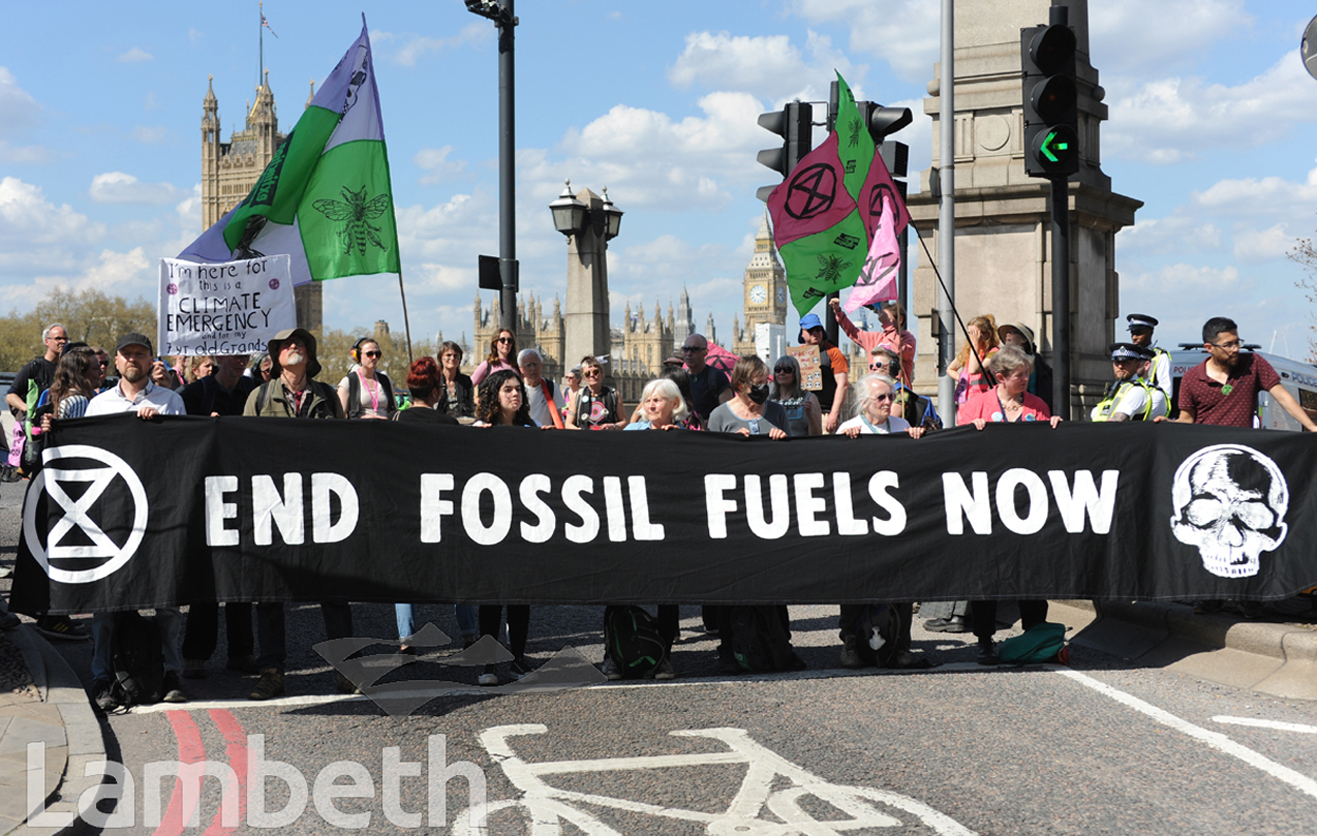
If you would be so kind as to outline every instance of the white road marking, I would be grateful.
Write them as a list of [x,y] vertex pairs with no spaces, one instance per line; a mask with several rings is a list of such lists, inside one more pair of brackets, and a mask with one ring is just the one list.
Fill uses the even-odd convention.
[[236,699],[232,700],[193,701],[186,703],[157,703],[150,705],[134,706],[128,711],[132,714],[144,714],[183,710],[191,712],[217,709],[230,710],[246,708],[292,708],[322,705],[340,702],[365,701],[366,697],[358,695],[310,695],[292,696],[262,701]]
[[1254,767],[1288,784],[1313,798],[1317,798],[1317,781],[1280,764],[1232,740],[1220,733],[1210,731],[1111,686],[1071,669],[1057,667],[1054,671],[1096,691],[1186,735],[1201,741],[1222,752],[1237,758]]
[[1217,723],[1263,728],[1275,730],[1309,734],[1317,734],[1317,726],[1266,720],[1251,718],[1224,716],[1216,716],[1211,719]]

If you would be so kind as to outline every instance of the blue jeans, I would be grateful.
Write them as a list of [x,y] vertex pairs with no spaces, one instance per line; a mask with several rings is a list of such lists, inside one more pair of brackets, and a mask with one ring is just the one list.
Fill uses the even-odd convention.
[[[113,655],[114,613],[95,613],[92,620],[93,654],[91,668],[93,681],[111,681],[114,677]],[[179,673],[182,669],[181,647],[185,620],[178,608],[157,608],[156,620],[161,632],[165,672]]]
[[[462,637],[479,635],[478,618],[478,605],[458,604],[454,608],[459,630]],[[415,634],[414,605],[410,603],[397,603],[395,607],[398,634],[400,642]]]

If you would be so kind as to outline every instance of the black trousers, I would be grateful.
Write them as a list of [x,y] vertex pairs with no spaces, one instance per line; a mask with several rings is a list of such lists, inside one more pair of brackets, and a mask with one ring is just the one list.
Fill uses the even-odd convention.
[[[530,605],[507,605],[507,617],[509,649],[517,660],[524,656],[528,637],[530,614]],[[479,606],[478,617],[480,633],[498,638],[500,632],[503,607],[499,605],[483,605]]]
[[[286,658],[286,643],[284,606],[282,602],[257,603],[257,625],[261,654],[258,660],[259,669],[275,668],[283,672]],[[345,602],[320,602],[327,640],[350,637],[353,631],[350,603]]]
[[[218,617],[219,605],[213,602],[192,604],[189,609],[182,647],[182,656],[186,661],[208,660],[216,649],[218,637]],[[254,654],[254,636],[252,624],[252,603],[230,602],[224,605],[226,631],[228,646],[227,654],[230,659],[239,659]]]
[[[996,631],[997,601],[973,601],[971,609],[974,635],[981,640],[991,638]],[[1020,612],[1022,627],[1026,630],[1047,620],[1048,604],[1047,600],[1019,600],[1018,604]]]

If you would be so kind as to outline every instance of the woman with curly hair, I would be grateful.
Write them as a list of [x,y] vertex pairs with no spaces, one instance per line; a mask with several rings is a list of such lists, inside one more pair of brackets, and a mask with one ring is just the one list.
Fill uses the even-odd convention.
[[996,381],[989,374],[985,374],[984,364],[998,350],[999,344],[998,332],[992,315],[981,315],[970,320],[965,327],[971,341],[962,345],[956,357],[948,367],[948,372],[958,374],[958,380],[955,392],[956,404],[964,404],[974,396],[991,390]]
[[[479,385],[475,427],[510,426],[536,427],[530,416],[523,382],[515,371],[501,370],[488,375]],[[514,657],[509,666],[509,673],[513,679],[520,679],[532,671],[524,655],[529,631],[530,606],[509,604],[506,609],[509,648]],[[502,624],[503,607],[498,604],[481,604],[478,616],[480,634],[498,638]],[[495,686],[500,684],[495,664],[486,664],[477,682],[483,686]]]

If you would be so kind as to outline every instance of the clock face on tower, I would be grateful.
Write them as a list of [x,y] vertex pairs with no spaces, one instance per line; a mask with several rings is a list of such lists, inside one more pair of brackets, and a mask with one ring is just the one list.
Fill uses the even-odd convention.
[[776,300],[778,304],[784,304],[786,301],[787,294],[785,286],[778,286],[776,294]]
[[768,299],[767,290],[763,284],[756,284],[751,287],[749,297],[751,302],[755,304],[762,304]]

